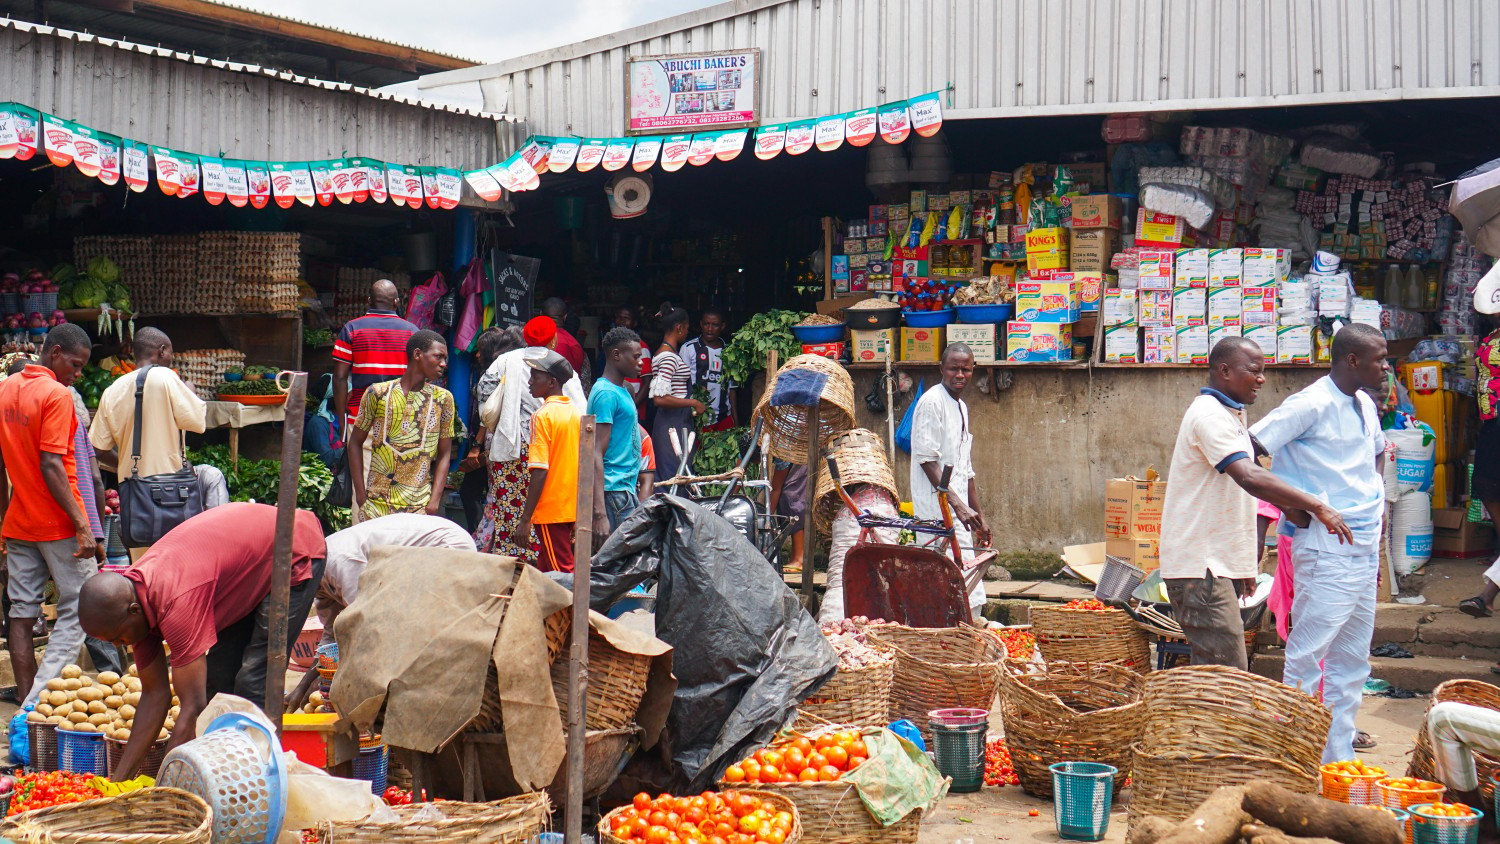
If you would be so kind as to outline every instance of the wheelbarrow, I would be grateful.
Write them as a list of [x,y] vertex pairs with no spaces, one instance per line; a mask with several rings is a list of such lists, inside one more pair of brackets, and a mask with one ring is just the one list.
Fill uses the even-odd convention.
[[[981,579],[991,556],[979,558],[966,568],[955,534],[947,496],[952,467],[945,467],[939,489],[939,501],[944,517],[943,521],[880,517],[858,508],[841,483],[835,458],[829,457],[827,463],[835,491],[862,528],[859,541],[847,552],[844,564],[844,608],[847,617],[863,616],[921,628],[948,628],[973,623],[967,594]],[[930,547],[873,542],[875,528],[896,528],[947,540],[951,557]]]

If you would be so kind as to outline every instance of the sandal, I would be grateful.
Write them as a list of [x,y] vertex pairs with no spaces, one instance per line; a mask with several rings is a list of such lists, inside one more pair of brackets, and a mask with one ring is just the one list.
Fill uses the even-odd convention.
[[1485,618],[1493,616],[1493,612],[1482,598],[1475,596],[1463,600],[1457,605],[1457,609],[1465,614],[1475,618]]
[[1355,750],[1370,750],[1376,748],[1377,744],[1373,737],[1367,732],[1359,729],[1355,734],[1353,742],[1353,746]]

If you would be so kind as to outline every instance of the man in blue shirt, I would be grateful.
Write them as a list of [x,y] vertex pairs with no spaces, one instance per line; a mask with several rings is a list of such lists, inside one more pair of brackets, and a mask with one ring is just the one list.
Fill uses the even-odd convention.
[[635,401],[624,384],[626,379],[640,378],[642,340],[632,329],[616,327],[607,333],[601,343],[604,362],[603,376],[594,383],[589,397],[587,411],[596,418],[596,440],[602,462],[604,501],[610,532],[639,505],[636,491],[641,462],[641,446]]
[[[1283,530],[1292,532],[1292,560],[1296,583],[1283,681],[1316,696],[1321,683],[1323,701],[1332,710],[1332,723],[1323,756],[1324,763],[1355,758],[1355,719],[1369,670],[1369,650],[1373,634],[1379,554],[1385,503],[1381,466],[1386,446],[1375,404],[1364,391],[1385,388],[1387,345],[1379,329],[1352,323],[1337,332],[1332,341],[1332,366],[1329,374],[1285,401],[1250,429],[1272,456],[1272,471],[1292,486],[1323,501],[1341,514],[1352,536],[1350,544],[1340,544],[1341,538],[1311,524],[1307,511],[1284,510]],[[1366,739],[1360,749],[1374,746]]]

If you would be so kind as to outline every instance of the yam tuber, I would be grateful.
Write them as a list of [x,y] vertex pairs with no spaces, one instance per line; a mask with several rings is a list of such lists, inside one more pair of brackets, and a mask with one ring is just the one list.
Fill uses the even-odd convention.
[[1297,838],[1325,838],[1346,844],[1402,844],[1403,834],[1399,824],[1387,814],[1363,807],[1335,802],[1314,794],[1300,794],[1271,783],[1254,783],[1244,788],[1243,810],[1262,824],[1276,827],[1288,835]]
[[1126,844],[1155,844],[1161,838],[1175,830],[1177,823],[1158,816],[1144,816],[1134,821],[1129,827],[1126,838]]
[[1294,837],[1277,828],[1256,823],[1247,823],[1241,827],[1241,835],[1247,844],[1339,844],[1331,839],[1323,838],[1316,838]]
[[1241,826],[1251,820],[1242,807],[1245,789],[1239,786],[1221,786],[1205,799],[1191,815],[1172,830],[1157,840],[1156,844],[1231,844],[1239,839]]

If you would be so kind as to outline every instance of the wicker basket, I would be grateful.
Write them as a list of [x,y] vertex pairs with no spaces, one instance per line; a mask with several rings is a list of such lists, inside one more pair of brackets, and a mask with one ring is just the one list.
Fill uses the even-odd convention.
[[972,627],[938,628],[912,628],[891,624],[872,629],[871,640],[895,650],[896,658],[888,717],[894,720],[906,719],[912,721],[929,741],[928,712],[943,708],[967,708],[990,709],[994,700],[1006,651],[997,637]]
[[1039,650],[1045,660],[1075,663],[1116,663],[1143,673],[1149,671],[1151,666],[1150,644],[1144,632],[1128,614],[1119,609],[1093,610],[1070,609],[1060,606],[1033,606],[1030,611],[1030,619]]
[[763,418],[770,441],[770,452],[773,457],[804,465],[808,458],[809,440],[807,429],[811,408],[804,406],[772,406],[770,402],[780,374],[793,370],[809,370],[826,376],[820,399],[818,438],[821,443],[836,435],[854,427],[855,411],[852,381],[847,371],[835,361],[816,355],[805,354],[792,358],[768,378],[766,386],[753,412],[751,425]]
[[886,646],[876,643],[869,646],[874,650],[889,657],[886,661],[858,669],[839,669],[831,680],[814,694],[799,705],[798,716],[793,725],[794,731],[805,732],[828,722],[858,726],[882,726],[886,724],[896,663],[895,654]]
[[[1500,711],[1500,688],[1485,682],[1459,679],[1443,682],[1432,692],[1430,705],[1442,702],[1458,702]],[[1429,780],[1436,780],[1432,744],[1424,715],[1405,776]],[[1482,796],[1487,805],[1492,802],[1495,786],[1491,778],[1500,771],[1500,758],[1474,753]]]
[[[591,629],[588,641],[587,687],[586,696],[587,730],[609,730],[623,728],[633,723],[645,690],[652,657],[627,653],[616,648],[601,635]],[[551,666],[552,686],[559,706],[566,706],[568,691],[568,660],[558,658]]]
[[[771,791],[772,785],[753,788],[736,788],[732,790],[759,798],[764,802],[771,804],[778,811],[785,811],[791,813],[793,817],[792,831],[786,837],[785,844],[798,844],[803,838],[803,829],[796,804],[790,799],[782,794]],[[604,844],[630,844],[625,840],[612,833],[613,819],[632,807],[626,805],[612,810],[601,818],[597,826],[598,840]]]
[[1132,794],[1129,804],[1129,822],[1132,827],[1143,816],[1157,816],[1172,820],[1185,819],[1220,786],[1247,784],[1254,781],[1269,781],[1298,793],[1316,793],[1318,784],[1317,776],[1304,768],[1274,758],[1241,754],[1198,754],[1172,751],[1154,752],[1145,750],[1139,742],[1134,748]]
[[1042,669],[1029,662],[1008,660],[1001,678],[999,696],[1007,746],[1023,790],[1036,797],[1049,798],[1053,795],[1053,777],[1049,766],[1056,762],[1077,760],[1102,763],[1116,767],[1115,786],[1121,789],[1131,770],[1132,745],[1139,740],[1146,716],[1143,702],[1144,678],[1129,668],[1107,664],[1049,663]]
[[188,792],[172,788],[147,788],[117,796],[38,809],[8,818],[0,823],[0,836],[21,844],[209,844],[212,831],[211,810],[202,799]]
[[[886,453],[885,446],[878,435],[866,429],[855,428],[836,435],[827,443],[827,454],[836,460],[842,484],[847,488],[854,484],[872,484],[889,492],[894,500],[900,500],[896,484]],[[834,487],[832,478],[824,466],[820,465],[815,490],[815,519],[819,530],[828,530],[837,511],[844,506]]]
[[923,810],[917,809],[889,827],[882,827],[864,806],[853,783],[829,782],[782,784],[758,784],[758,789],[787,798],[795,805],[800,825],[803,844],[912,844],[918,838]]
[[[545,828],[549,818],[550,802],[545,793],[536,792],[486,803],[443,802],[434,804],[415,804],[392,808],[401,820],[388,823],[360,822],[325,822],[318,830],[322,844],[417,844],[525,844]],[[444,820],[422,822],[414,819],[427,805],[436,806],[445,816]]]

